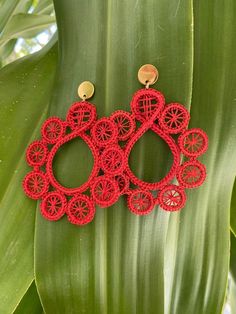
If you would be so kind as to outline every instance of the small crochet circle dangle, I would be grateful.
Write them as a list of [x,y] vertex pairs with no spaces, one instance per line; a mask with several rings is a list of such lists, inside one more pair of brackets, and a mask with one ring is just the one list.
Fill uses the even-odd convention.
[[[41,128],[41,139],[33,141],[26,150],[26,160],[29,166],[33,168],[25,177],[23,181],[24,192],[29,197],[35,200],[40,200],[40,208],[42,216],[51,221],[60,220],[65,214],[70,223],[81,226],[91,222],[95,215],[96,205],[103,207],[108,207],[114,204],[122,194],[127,196],[127,206],[131,212],[137,215],[148,215],[158,203],[161,208],[167,211],[177,211],[185,206],[186,198],[185,189],[197,188],[204,182],[206,175],[206,168],[197,158],[207,151],[208,139],[206,133],[198,128],[187,129],[190,118],[190,114],[182,104],[175,102],[166,105],[164,95],[159,91],[149,87],[158,80],[158,70],[152,65],[148,64],[141,67],[138,73],[138,79],[146,87],[135,92],[130,104],[132,112],[127,112],[123,110],[117,110],[108,117],[97,118],[96,107],[87,100],[94,95],[94,85],[88,81],[83,82],[78,89],[79,96],[82,100],[72,104],[67,113],[66,119],[62,120],[58,117],[50,117],[43,124]],[[149,129],[164,140],[168,146],[173,156],[173,163],[168,173],[159,182],[146,182],[135,176],[129,165],[129,157],[134,145]],[[53,171],[53,160],[60,147],[78,137],[84,141],[92,152],[94,162],[92,170],[86,182],[80,186],[73,188],[66,187],[57,181]],[[182,156],[187,158],[182,161]],[[177,183],[172,183],[175,178]]]

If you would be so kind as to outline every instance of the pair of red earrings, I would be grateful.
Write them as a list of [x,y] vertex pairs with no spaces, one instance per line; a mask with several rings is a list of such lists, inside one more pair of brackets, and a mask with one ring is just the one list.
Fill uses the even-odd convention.
[[[162,93],[148,87],[156,82],[158,75],[157,69],[151,65],[143,65],[138,72],[139,81],[144,84],[145,88],[138,90],[133,96],[131,103],[131,113],[121,110],[116,111],[109,117],[97,118],[95,106],[87,101],[94,93],[94,85],[87,81],[80,85],[78,91],[82,101],[75,103],[69,108],[65,122],[57,117],[51,117],[44,122],[41,129],[41,139],[33,142],[28,147],[26,153],[26,161],[34,169],[26,175],[23,181],[23,187],[26,195],[33,199],[41,199],[40,207],[42,215],[49,220],[59,220],[65,213],[70,222],[77,225],[84,225],[93,220],[95,213],[95,205],[102,207],[108,207],[114,204],[122,194],[126,194],[128,207],[130,211],[138,215],[145,215],[151,212],[158,203],[162,209],[169,211],[176,211],[184,207],[186,200],[185,188],[198,188],[206,178],[206,168],[196,158],[206,152],[208,145],[208,139],[206,133],[198,128],[186,129],[191,116],[184,106],[178,103],[165,104],[165,99]],[[164,178],[157,182],[151,183],[145,182],[136,177],[129,166],[129,155],[134,145],[143,134],[150,129],[161,137],[168,145],[173,155],[173,163],[169,172]],[[53,160],[60,147],[78,136],[87,143],[92,153],[94,160],[93,168],[87,181],[78,188],[69,188],[60,184],[55,177],[53,171]],[[181,164],[181,153],[189,159]],[[138,188],[130,188],[130,181]],[[171,182],[176,177],[178,185]],[[136,121],[140,121],[141,125],[137,127]],[[89,190],[89,196],[82,193]],[[179,134],[178,140],[172,136]],[[119,145],[124,141],[126,145]]]

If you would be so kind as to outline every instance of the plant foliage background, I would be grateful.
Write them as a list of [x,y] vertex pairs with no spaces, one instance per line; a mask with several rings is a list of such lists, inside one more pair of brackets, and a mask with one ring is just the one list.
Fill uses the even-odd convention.
[[[234,0],[225,2],[209,0],[130,0],[125,2],[116,0],[54,0],[58,31],[58,42],[55,36],[48,45],[39,52],[11,63],[0,70],[0,219],[1,223],[0,240],[0,313],[7,313],[103,313],[212,314],[221,313],[226,300],[226,293],[229,286],[227,299],[231,306],[231,313],[235,312],[235,201],[235,188],[232,194],[235,175],[236,101],[236,69],[235,58],[236,4]],[[208,169],[207,182],[197,190],[189,191],[187,206],[179,213],[167,213],[157,207],[148,217],[136,217],[127,210],[125,200],[121,198],[117,205],[106,209],[97,208],[95,221],[82,229],[68,223],[65,218],[55,223],[48,222],[41,217],[35,202],[25,198],[21,188],[21,181],[28,169],[24,159],[25,147],[39,135],[40,125],[47,115],[57,115],[63,117],[71,103],[77,99],[76,92],[78,84],[86,79],[95,83],[96,93],[92,101],[96,105],[99,116],[106,115],[119,108],[127,110],[133,93],[140,87],[136,78],[139,67],[145,63],[152,63],[159,69],[160,78],[155,87],[164,93],[168,102],[175,101],[183,103],[191,112],[191,127],[202,127],[209,135],[209,150],[202,158]],[[18,37],[33,37],[54,22],[53,7],[50,1],[1,0],[0,4],[1,28],[0,43],[2,60],[11,53]],[[171,163],[171,156],[165,144],[151,132],[147,132],[135,146],[131,166],[141,179],[156,180],[164,175]],[[77,186],[87,178],[92,165],[92,156],[84,144],[77,140],[65,146],[58,155],[54,166],[58,177],[66,185]],[[231,229],[231,244],[230,279],[228,284]]]

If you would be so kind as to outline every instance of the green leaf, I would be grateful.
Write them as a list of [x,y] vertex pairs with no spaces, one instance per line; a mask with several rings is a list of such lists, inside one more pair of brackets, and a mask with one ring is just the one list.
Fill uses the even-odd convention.
[[51,14],[54,10],[54,8],[52,0],[40,0],[37,5],[33,11],[34,14]]
[[194,308],[194,313],[221,313],[224,302],[227,284],[229,256],[229,213],[231,194],[235,173],[235,166],[236,150],[235,146],[236,126],[234,122],[236,111],[235,103],[236,93],[234,86],[236,79],[236,66],[234,62],[234,56],[236,52],[234,37],[235,22],[234,15],[236,4],[232,1],[225,3],[201,0],[194,2],[194,62],[193,95],[191,110],[191,127],[202,127],[209,135],[209,151],[200,159],[207,165],[208,175],[206,183],[197,190],[187,192],[188,200],[186,208],[181,213],[179,219],[172,214],[170,220],[170,227],[168,231],[168,248],[169,254],[165,266],[167,267],[171,286],[171,293],[167,301],[169,313],[191,313]]
[[236,180],[235,180],[233,189],[232,193],[231,204],[230,209],[231,207],[230,214],[230,220],[231,230],[235,237],[236,237]]
[[[89,80],[95,83],[96,92],[92,102],[96,104],[99,116],[108,115],[116,109],[129,110],[129,103],[134,92],[141,87],[137,80],[137,72],[141,64],[150,63],[156,64],[160,72],[158,88],[164,92],[168,101],[174,100],[182,102],[188,107],[190,103],[192,78],[192,7],[189,1],[168,1],[164,0],[146,1],[80,1],[71,0],[67,1],[55,1],[61,51],[56,85],[50,113],[64,118],[67,110],[76,97],[77,86],[82,81]],[[164,268],[165,239],[168,226],[169,213],[157,209],[147,217],[137,217],[128,211],[125,199],[121,198],[115,206],[105,209],[97,208],[95,220],[90,224],[82,228],[71,225],[66,219],[53,223],[44,220],[38,211],[35,240],[35,260],[36,282],[46,313],[164,313],[165,301]],[[142,175],[144,169],[146,178],[150,179],[157,178],[171,161],[170,154],[159,138],[149,131],[143,140],[138,143],[133,156],[132,166]],[[55,172],[64,184],[75,186],[87,177],[92,163],[91,153],[77,140],[68,145],[58,155],[55,164]],[[159,161],[164,156],[165,160],[160,166]]]
[[5,60],[12,52],[15,46],[17,40],[15,39],[11,39],[13,40],[8,41],[6,45],[3,46],[0,50],[0,55],[2,60]]
[[0,145],[1,149],[0,160],[0,219],[1,223],[0,242],[0,313],[12,313],[12,311],[20,301],[30,285],[34,277],[33,264],[33,244],[34,238],[35,202],[26,198],[22,190],[22,178],[29,169],[25,162],[25,150],[28,144],[38,135],[40,126],[45,116],[54,77],[56,59],[54,50],[48,52],[48,48],[38,53],[26,58],[21,59],[3,68],[0,72],[0,123],[1,127],[0,132]]
[[181,213],[179,219],[171,215],[168,236],[168,251],[172,253],[166,261],[172,291],[167,302],[170,313],[190,313],[194,308],[194,313],[221,313],[224,302],[227,284],[229,256],[229,238],[230,234],[229,215],[231,192],[235,175],[235,167],[236,149],[235,144],[236,128],[235,121],[236,108],[235,104],[236,94],[234,86],[236,79],[236,66],[234,62],[234,58],[236,51],[236,45],[233,39],[236,23],[234,15],[236,3],[232,1],[225,3],[201,0],[194,2],[194,62],[193,95],[191,109],[191,127],[202,127],[209,135],[209,151],[200,159],[207,165],[208,175],[206,183],[197,190],[187,192],[188,200],[186,208]]
[[34,280],[31,285],[22,299],[14,312],[14,314],[41,314],[44,312],[43,311],[39,298],[35,284]]
[[18,4],[19,0],[11,0],[13,1],[5,0],[1,0],[0,3],[0,33],[1,33],[3,29],[7,23],[7,22],[11,16]]
[[6,25],[12,17],[14,15],[18,13],[26,13],[29,9],[33,1],[31,0],[0,0],[0,33],[1,33]]
[[233,314],[236,313],[236,271],[236,240],[235,236],[231,233],[231,238],[230,257],[230,275],[229,286],[228,301],[231,309],[231,313]]
[[[17,0],[17,1],[13,0],[9,1],[10,0],[0,0],[0,33],[2,33],[7,24],[13,15],[19,13],[24,13],[28,11],[32,3],[32,0],[20,0],[22,1]],[[4,46],[0,48],[0,57],[1,67],[4,63],[4,60],[11,54],[14,48],[16,43],[16,39],[12,39],[7,42]]]
[[14,10],[17,5],[19,0],[10,1],[8,0],[4,0],[0,1],[0,31],[1,33],[3,29],[9,18],[9,17]]
[[1,47],[6,44],[9,40],[20,37],[27,38],[33,37],[48,27],[55,23],[55,18],[54,16],[44,15],[30,14],[21,13],[14,15],[6,26],[1,36],[0,41],[0,47]]

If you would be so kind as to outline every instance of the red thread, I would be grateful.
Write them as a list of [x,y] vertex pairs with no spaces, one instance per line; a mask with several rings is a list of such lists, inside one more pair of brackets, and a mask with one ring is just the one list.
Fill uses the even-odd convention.
[[168,133],[175,134],[182,132],[187,126],[189,121],[190,117],[189,113],[184,106],[178,103],[170,103],[162,112],[160,118],[159,123],[162,129]]
[[129,187],[129,180],[127,176],[127,175],[123,174],[125,173],[115,176],[115,179],[117,183],[119,188],[120,194],[122,194],[126,193]]
[[77,102],[72,105],[69,110],[67,116],[67,121],[72,130],[83,131],[89,129],[92,124],[96,119],[96,110],[95,106],[88,102],[84,101],[80,102]]
[[206,169],[204,165],[198,161],[196,160],[192,160],[194,161],[188,161],[182,164],[179,169],[177,173],[177,179],[180,185],[186,188],[195,188],[200,186],[205,181],[206,175]]
[[104,147],[113,143],[117,142],[118,132],[116,124],[110,119],[108,118],[100,118],[95,124],[91,130],[91,134],[95,143],[98,147]]
[[33,167],[37,166],[41,166],[46,162],[48,151],[47,147],[43,142],[39,141],[35,141],[31,143],[27,149],[26,154],[26,159],[28,164]]
[[[95,203],[101,207],[108,207],[114,204],[122,194],[128,194],[127,204],[130,211],[137,215],[145,215],[151,212],[158,203],[162,209],[169,211],[177,211],[184,207],[186,199],[184,189],[199,187],[206,178],[206,167],[195,159],[207,150],[208,138],[204,131],[197,128],[186,130],[189,122],[190,116],[185,107],[178,103],[171,103],[165,106],[164,96],[159,91],[152,89],[141,89],[134,94],[131,103],[132,114],[121,110],[115,111],[110,118],[106,117],[97,120],[95,106],[86,101],[76,102],[69,108],[65,122],[57,117],[48,118],[43,124],[41,130],[42,140],[32,142],[26,150],[26,161],[34,169],[26,175],[23,181],[23,187],[27,196],[33,199],[41,199],[41,215],[49,220],[58,220],[66,213],[70,222],[76,225],[85,225],[93,220],[95,213]],[[167,143],[173,156],[173,163],[168,173],[159,182],[146,182],[136,177],[129,166],[129,156],[134,145],[149,129]],[[53,160],[61,146],[77,137],[81,138],[90,148],[94,161],[93,167],[87,181],[77,188],[69,188],[60,184],[55,177],[53,171]],[[180,152],[191,159],[180,165]],[[176,177],[180,185],[175,185],[171,182]],[[137,130],[135,119],[142,123]],[[127,141],[121,148],[118,141]],[[181,133],[177,139],[171,135]],[[131,181],[136,187],[130,186]],[[91,195],[80,194],[84,192]],[[154,191],[155,199],[151,191]]]
[[153,210],[154,202],[152,194],[148,191],[142,190],[134,190],[128,197],[128,206],[131,212],[132,212],[137,215],[146,215],[150,213]]
[[121,148],[117,145],[113,145],[113,146],[105,148],[101,155],[101,167],[104,172],[110,175],[116,175],[120,174],[124,171],[125,167],[125,157],[123,152]]
[[63,136],[65,132],[65,126],[62,120],[57,117],[51,117],[46,120],[42,126],[41,131],[42,136],[45,141],[50,144],[55,144],[58,140],[62,139]]
[[83,225],[87,224],[93,220],[95,213],[95,208],[94,203],[88,196],[80,194],[78,194],[71,198],[71,199],[68,204],[67,212],[68,220],[73,224],[79,225]]
[[178,140],[178,143],[182,153],[188,157],[197,157],[205,153],[208,147],[208,138],[205,132],[202,130],[198,128],[194,128],[192,129],[187,130],[182,134],[181,134]]
[[158,197],[159,203],[161,208],[168,211],[176,211],[181,209],[184,207],[186,200],[186,195],[184,191],[180,186],[174,185],[167,185],[167,186],[163,188],[160,192]]
[[44,196],[47,191],[49,186],[48,181],[46,176],[43,172],[39,171],[30,171],[25,177],[23,181],[23,186],[25,194],[29,197],[33,199],[39,199],[43,196]]
[[118,199],[120,194],[119,192],[119,188],[117,183],[115,180],[108,176],[104,175],[105,176],[101,176],[97,177],[91,187],[91,194],[94,201],[101,207],[108,207],[114,204]]
[[47,219],[52,221],[59,220],[64,214],[66,210],[66,206],[67,202],[66,197],[61,193],[57,191],[54,191],[50,192],[44,196],[40,205],[41,209],[41,214]]
[[164,106],[165,102],[164,96],[158,91],[154,89],[148,88],[150,89],[142,89],[137,91],[134,95],[131,102],[131,109],[136,119],[142,122],[149,121],[152,117],[157,118],[159,115],[161,111]]
[[119,111],[115,111],[111,116],[111,118],[115,123],[118,129],[118,140],[121,141],[125,141],[131,136],[135,129],[135,123],[131,114],[122,110],[117,110]]

